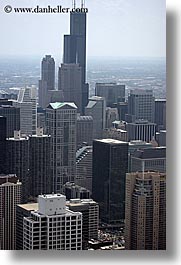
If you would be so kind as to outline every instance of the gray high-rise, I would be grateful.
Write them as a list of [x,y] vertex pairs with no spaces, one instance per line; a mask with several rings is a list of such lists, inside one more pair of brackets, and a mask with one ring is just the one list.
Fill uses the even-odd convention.
[[125,85],[121,85],[116,83],[96,83],[95,92],[96,96],[104,97],[106,100],[106,106],[111,108],[115,107],[117,103],[126,101],[125,100]]
[[51,154],[52,172],[53,184],[52,182],[54,192],[63,192],[63,185],[67,182],[74,181],[76,173],[76,134],[77,112],[77,106],[73,103],[68,103],[66,102],[62,103],[59,102],[55,103],[50,103],[46,110],[47,130],[47,134],[51,136]]
[[59,80],[58,88],[63,92],[63,96],[64,102],[74,102],[76,105],[78,109],[76,110],[80,113],[82,113],[82,88],[81,90],[82,84],[82,68],[78,65],[80,64],[75,64],[71,63],[73,64],[61,64],[61,67],[59,67]]
[[93,120],[93,139],[98,139],[102,138],[103,132],[104,128],[105,130],[106,116],[106,105],[105,98],[96,96],[92,96],[94,97],[89,98],[89,102],[85,110],[85,115],[90,116],[92,116]]
[[41,80],[39,80],[39,104],[42,108],[46,108],[46,96],[48,92],[48,90],[54,90],[55,88],[55,63],[54,58],[51,57],[51,55],[47,55],[42,59],[41,66]]
[[152,90],[148,90],[134,89],[135,90],[130,90],[130,92],[128,98],[128,114],[132,116],[132,121],[139,119],[143,119],[148,121],[150,122],[154,122],[155,118],[155,99]]

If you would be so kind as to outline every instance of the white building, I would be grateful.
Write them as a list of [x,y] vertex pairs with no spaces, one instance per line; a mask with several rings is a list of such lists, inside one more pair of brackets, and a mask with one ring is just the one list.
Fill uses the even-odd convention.
[[24,217],[23,224],[23,249],[28,250],[52,250],[82,250],[82,213],[78,212],[74,212],[70,210],[66,207],[66,196],[59,194],[51,194],[49,195],[40,195],[38,199],[38,211],[32,211],[30,217]]

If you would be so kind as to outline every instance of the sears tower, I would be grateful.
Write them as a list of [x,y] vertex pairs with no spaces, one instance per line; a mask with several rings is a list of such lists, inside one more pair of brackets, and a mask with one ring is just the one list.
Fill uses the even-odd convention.
[[[82,82],[81,93],[82,103],[81,110],[82,114],[84,114],[84,110],[88,103],[89,89],[88,85],[86,82],[86,12],[71,12],[70,15],[70,35],[64,35],[64,48],[63,63],[66,64],[78,64],[81,68],[81,84]],[[59,89],[64,89],[60,87]]]

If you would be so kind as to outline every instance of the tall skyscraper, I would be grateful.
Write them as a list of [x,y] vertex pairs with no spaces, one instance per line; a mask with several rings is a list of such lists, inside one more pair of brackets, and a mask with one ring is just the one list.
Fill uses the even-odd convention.
[[86,105],[85,114],[87,116],[92,116],[93,120],[93,139],[98,139],[102,138],[103,132],[104,128],[105,130],[106,120],[106,105],[105,98],[96,96],[92,96],[94,97],[89,98],[89,102],[87,106]]
[[135,173],[128,173],[126,176],[126,192],[125,233],[125,244],[127,250],[166,250],[166,175],[158,172],[139,172]]
[[32,211],[30,217],[25,217],[23,221],[23,250],[28,250],[82,250],[82,214],[79,212],[74,212],[70,210],[66,207],[66,197],[60,194],[51,194],[49,195],[43,195],[39,196],[38,201],[38,211]]
[[63,93],[63,97],[65,102],[74,102],[76,105],[78,109],[77,110],[78,113],[82,113],[82,68],[78,65],[80,64],[75,64],[71,63],[73,64],[61,64],[61,67],[59,67],[59,82],[58,87]]
[[133,116],[131,117],[133,117],[132,121],[139,119],[143,119],[148,121],[150,122],[154,122],[155,118],[155,99],[152,90],[146,90],[136,89],[134,90],[130,90],[130,92],[128,98],[128,114]]
[[0,174],[2,174],[6,173],[6,139],[7,131],[6,127],[7,122],[6,121],[6,117],[0,116]]
[[104,139],[100,140],[93,140],[93,164],[92,187],[92,196],[95,201],[99,203],[100,209],[100,218],[102,222],[113,225],[119,225],[124,222],[125,214],[125,184],[126,174],[128,170],[128,143],[110,139]]
[[9,138],[14,136],[14,131],[20,130],[20,108],[17,108],[11,105],[4,105],[0,103],[0,116],[2,116],[6,117],[7,127],[6,126],[7,132],[6,136]]
[[52,186],[51,188],[52,183],[51,172],[51,157],[50,153],[51,149],[51,136],[43,134],[43,129],[41,128],[37,128],[37,134],[35,135],[30,136],[29,141],[29,148],[30,152],[29,156],[30,162],[30,169],[29,173],[30,177],[29,185],[30,189],[30,196],[34,197],[38,197],[38,195],[44,194],[48,194],[52,192]]
[[21,203],[21,191],[22,185],[19,181],[19,178],[15,175],[11,174],[13,175],[0,175],[0,249],[3,250],[15,250],[16,248],[16,205],[20,203]]
[[64,35],[64,55],[63,60],[64,64],[79,64],[82,70],[82,84],[81,88],[82,92],[82,112],[84,115],[84,109],[86,106],[88,102],[89,90],[88,84],[86,84],[86,13],[84,12],[71,12],[70,15],[70,35]]
[[157,131],[164,130],[166,129],[166,99],[155,99],[155,122],[157,126],[157,128],[156,126]]
[[85,146],[76,151],[76,175],[75,182],[76,184],[81,186],[84,187],[92,192],[92,146]]
[[125,85],[121,85],[116,83],[96,83],[95,90],[95,95],[97,96],[104,97],[106,101],[106,106],[111,108],[115,107],[116,104],[120,102],[124,102],[125,100]]
[[20,131],[15,131],[14,133],[14,137],[10,138],[8,138],[6,142],[7,154],[7,170],[9,174],[16,174],[19,179],[22,183],[23,184],[22,189],[22,198],[23,202],[26,202],[28,198],[29,192],[29,142],[29,138],[27,137],[21,137]]
[[99,214],[99,204],[91,199],[81,199],[83,200],[77,199],[72,199],[66,203],[70,210],[83,213],[82,214],[82,241],[83,249],[86,249],[88,245],[88,241],[92,239],[95,239],[95,241],[98,237]]
[[48,90],[54,90],[55,88],[55,63],[54,58],[51,57],[51,55],[47,55],[42,59],[41,66],[41,80],[39,80],[39,104],[42,108],[46,108],[46,97]]
[[34,134],[36,134],[37,122],[37,89],[34,87],[27,87],[25,88],[21,88],[19,91],[18,97],[17,101],[13,103],[13,105],[20,108],[20,127],[21,133],[26,135],[28,136]]
[[86,144],[87,145],[92,145],[93,135],[93,120],[92,116],[84,116],[78,115],[77,118],[77,149],[81,148],[82,146]]
[[46,110],[47,120],[47,134],[51,136],[51,157],[53,185],[52,188],[55,193],[59,192],[63,192],[63,186],[66,182],[70,182],[75,180],[76,172],[76,134],[77,112],[77,108],[75,104],[66,102],[62,103],[56,102],[58,103],[50,103]]

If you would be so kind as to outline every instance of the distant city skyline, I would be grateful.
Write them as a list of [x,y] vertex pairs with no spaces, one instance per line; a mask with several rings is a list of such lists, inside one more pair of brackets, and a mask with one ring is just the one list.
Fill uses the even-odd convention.
[[[150,1],[140,0],[135,1],[131,0],[116,0],[106,1],[86,0],[86,6],[89,10],[88,15],[87,36],[87,57],[116,57],[165,57],[166,53],[166,0],[154,0]],[[63,58],[63,35],[69,33],[69,18],[70,14],[41,14],[15,13],[13,12],[8,14],[4,12],[4,8],[7,4],[13,7],[35,7],[38,5],[42,7],[62,5],[64,7],[72,7],[72,0],[64,0],[60,1],[56,0],[49,1],[45,0],[38,1],[34,0],[29,1],[17,0],[15,4],[13,0],[6,1],[2,0],[0,4],[0,21],[3,26],[0,30],[2,38],[0,48],[0,56],[25,56],[42,57],[46,54],[51,54],[61,62]],[[80,6],[80,0],[77,0],[77,6]]]

